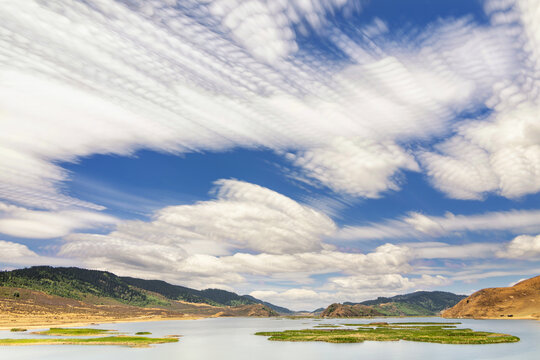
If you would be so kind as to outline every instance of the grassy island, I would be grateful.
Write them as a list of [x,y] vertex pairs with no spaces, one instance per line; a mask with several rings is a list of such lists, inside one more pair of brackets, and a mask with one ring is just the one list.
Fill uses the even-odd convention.
[[[134,347],[146,347],[155,344],[179,342],[178,335],[167,336],[160,338],[147,337],[139,335],[148,335],[152,333],[146,331],[138,332],[134,336],[126,335],[119,335],[116,330],[112,330],[85,328],[50,328],[49,330],[36,332],[31,333],[37,335],[62,336],[62,338],[32,338],[0,339],[0,346],[33,345],[116,345]],[[80,336],[85,338],[76,338]]]
[[117,345],[133,347],[146,347],[155,344],[178,342],[178,338],[153,338],[137,336],[110,336],[108,337],[86,338],[82,339],[74,338],[64,338],[60,339],[56,338],[52,339],[31,338],[21,339],[0,339],[0,346],[19,345]]
[[333,343],[356,343],[366,341],[397,341],[401,340],[447,344],[487,344],[517,342],[519,338],[511,335],[456,328],[457,323],[373,323],[371,324],[344,324],[348,326],[356,326],[356,329],[319,329],[289,330],[278,332],[259,332],[255,335],[268,336],[271,341],[321,341]]
[[87,328],[51,328],[45,331],[33,332],[33,334],[43,335],[60,336],[88,336],[105,335],[117,332],[114,330],[97,329]]

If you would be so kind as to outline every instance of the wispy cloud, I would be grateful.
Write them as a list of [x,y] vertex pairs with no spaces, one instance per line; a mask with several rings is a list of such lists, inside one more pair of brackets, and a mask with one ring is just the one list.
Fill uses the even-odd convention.
[[483,121],[468,121],[457,126],[456,135],[437,146],[436,151],[430,151],[419,154],[433,185],[451,197],[461,199],[480,199],[489,193],[495,193],[508,198],[517,198],[528,194],[537,193],[540,189],[540,126],[538,120],[540,109],[540,81],[538,75],[540,68],[540,26],[536,18],[540,10],[540,4],[533,1],[488,1],[487,10],[492,14],[493,22],[500,25],[509,26],[509,30],[518,34],[515,41],[521,48],[521,55],[525,60],[516,77],[494,83],[492,96],[485,104],[494,111]]
[[9,269],[13,266],[14,267],[37,265],[76,266],[76,261],[72,259],[65,259],[57,257],[52,257],[42,256],[29,249],[27,246],[17,243],[8,241],[0,240],[0,269]]
[[513,211],[488,212],[483,214],[465,215],[456,215],[448,212],[445,216],[430,216],[415,212],[412,212],[401,218],[362,226],[344,226],[335,237],[339,239],[360,240],[423,237],[437,237],[464,232],[497,231],[508,231],[516,233],[537,233],[540,229],[540,210],[511,210]]
[[[110,0],[95,3],[69,2],[6,1],[2,3],[1,28],[8,41],[1,49],[0,104],[3,110],[0,136],[3,146],[0,196],[7,200],[33,207],[54,208],[74,205],[100,209],[98,205],[71,198],[62,191],[62,184],[70,176],[55,163],[99,153],[129,154],[141,148],[170,152],[217,150],[239,146],[298,151],[299,160],[307,154],[320,154],[310,161],[298,161],[297,165],[308,175],[323,183],[335,173],[334,167],[318,165],[326,153],[336,151],[336,143],[349,141],[358,144],[354,156],[364,156],[371,164],[396,152],[403,160],[381,167],[372,181],[353,175],[349,176],[358,184],[353,190],[328,181],[327,187],[356,196],[372,196],[396,187],[393,177],[402,169],[414,168],[414,162],[396,143],[443,134],[457,112],[476,106],[490,94],[493,83],[509,78],[519,67],[512,36],[505,27],[482,27],[465,20],[441,22],[411,40],[411,44],[397,44],[381,38],[368,46],[340,32],[333,24],[323,21],[325,14],[349,6],[340,1],[292,2],[281,8],[270,2],[215,1],[207,5],[186,3],[185,7],[151,2],[132,7]],[[345,63],[321,62],[307,51],[292,51],[294,40],[291,25],[305,22],[317,28],[318,36],[329,38],[351,60]],[[261,36],[276,37],[261,49]],[[268,21],[275,22],[274,32],[266,27]],[[313,168],[329,173],[314,175]],[[374,32],[372,23],[364,31]],[[242,17],[247,14],[256,13],[258,17]],[[233,35],[224,36],[223,27]]]
[[334,138],[328,145],[313,148],[295,154],[289,153],[287,157],[295,165],[302,168],[302,174],[325,185],[337,193],[347,194],[357,197],[375,198],[381,196],[380,193],[389,190],[399,190],[399,185],[395,178],[399,170],[419,171],[419,167],[411,154],[392,142],[375,142],[363,139]]
[[122,273],[134,271],[148,276],[159,273],[166,274],[176,282],[185,281],[197,286],[207,283],[221,284],[241,283],[249,276],[280,276],[298,282],[298,274],[310,274],[335,272],[380,274],[408,271],[410,257],[407,248],[387,244],[379,247],[369,254],[337,252],[331,245],[324,243],[324,238],[332,234],[336,226],[326,215],[275,192],[259,186],[235,180],[219,180],[217,184],[216,199],[189,205],[167,207],[156,212],[150,221],[125,221],[118,224],[115,230],[105,235],[77,233],[66,236],[59,255],[79,259],[88,266],[103,268]]
[[533,236],[527,235],[521,235],[516,237],[506,245],[504,249],[501,249],[497,254],[499,257],[506,258],[531,259],[532,260],[540,258],[540,235]]
[[103,229],[116,224],[119,220],[114,217],[93,211],[74,209],[67,209],[59,211],[42,211],[32,210],[7,204],[0,202],[0,233],[16,237],[25,238],[35,238],[44,239],[62,237],[76,230]]

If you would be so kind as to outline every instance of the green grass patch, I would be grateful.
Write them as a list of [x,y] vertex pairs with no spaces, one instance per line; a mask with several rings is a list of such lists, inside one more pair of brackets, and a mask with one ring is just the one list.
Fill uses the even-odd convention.
[[413,325],[404,326],[398,323],[376,323],[372,324],[344,324],[348,326],[362,326],[361,328],[355,329],[319,329],[289,330],[278,332],[259,332],[254,335],[268,336],[271,341],[321,341],[333,343],[357,343],[365,341],[397,341],[401,340],[447,344],[483,344],[506,343],[516,342],[520,340],[519,338],[511,335],[479,331],[474,331],[470,329],[458,329],[451,325],[439,325],[435,326],[430,323],[417,323]]
[[455,325],[462,324],[459,322],[397,322],[391,324],[406,325],[442,325],[440,326],[447,325]]
[[13,328],[9,330],[12,332],[24,332],[28,330],[24,328],[23,328]]
[[117,332],[114,330],[97,329],[87,328],[50,328],[49,330],[37,332],[34,332],[34,334],[44,335],[59,336],[87,336],[104,335],[109,334],[112,332]]
[[394,323],[378,322],[374,322],[367,324],[343,324],[350,327],[356,326],[363,329],[377,327],[382,327],[396,329],[413,329],[416,327],[420,326],[424,329],[432,330],[443,329],[447,329],[456,328],[455,324],[462,324],[458,322],[456,323],[427,322],[423,323],[422,322],[408,323],[398,322]]
[[316,328],[336,328],[341,327],[341,325],[327,324],[320,324],[318,325],[313,326]]
[[154,344],[171,343],[178,342],[178,338],[171,337],[165,338],[155,338],[135,336],[110,336],[108,337],[101,337],[82,339],[73,338],[53,339],[0,339],[0,346],[19,345],[116,345],[134,347],[147,347]]
[[152,332],[142,331],[140,332],[136,332],[135,335],[150,335],[151,333]]

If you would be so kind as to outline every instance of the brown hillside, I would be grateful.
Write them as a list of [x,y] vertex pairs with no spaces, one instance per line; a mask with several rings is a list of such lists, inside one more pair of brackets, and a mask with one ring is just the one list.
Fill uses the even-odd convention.
[[383,314],[369,306],[358,304],[352,305],[348,305],[335,303],[330,305],[321,313],[320,317],[341,317],[345,318],[352,317],[361,317],[378,316],[382,316]]
[[448,318],[506,318],[529,319],[540,319],[540,276],[523,281],[511,287],[493,288],[489,288],[481,290],[464,299],[453,307],[443,312],[442,316]]
[[185,302],[169,300],[169,305],[162,308],[148,308],[132,306],[120,303],[111,299],[94,297],[84,302],[73,299],[50,295],[37,291],[22,288],[0,287],[0,329],[42,327],[49,327],[55,325],[78,325],[101,322],[146,321],[228,316],[249,316],[262,317],[277,316],[276,312],[261,304],[247,305],[235,307],[218,307],[205,304],[194,304]]

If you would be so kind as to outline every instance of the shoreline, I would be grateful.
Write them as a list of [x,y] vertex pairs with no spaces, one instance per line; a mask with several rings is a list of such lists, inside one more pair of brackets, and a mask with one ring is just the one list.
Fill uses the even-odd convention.
[[[19,322],[8,325],[4,322],[0,322],[0,331],[9,331],[13,328],[23,328],[29,330],[41,329],[57,327],[77,327],[97,325],[122,323],[145,322],[176,320],[196,320],[210,318],[215,318],[215,316],[206,317],[204,316],[191,316],[179,316],[165,317],[161,316],[149,317],[141,317],[120,319],[116,318],[105,318],[83,321],[45,321],[37,323],[26,322]],[[516,317],[510,318],[494,317],[472,318],[448,318],[437,316],[429,316],[435,318],[440,318],[446,320],[530,320],[540,321],[540,318],[526,317]],[[362,319],[373,319],[371,318],[365,318],[356,317],[352,318],[321,318],[321,320],[348,319],[353,319],[357,320]],[[273,318],[282,318],[287,319],[287,316],[282,316]],[[405,318],[414,318],[412,317],[402,317]],[[391,318],[398,318],[396,317],[388,317]]]

